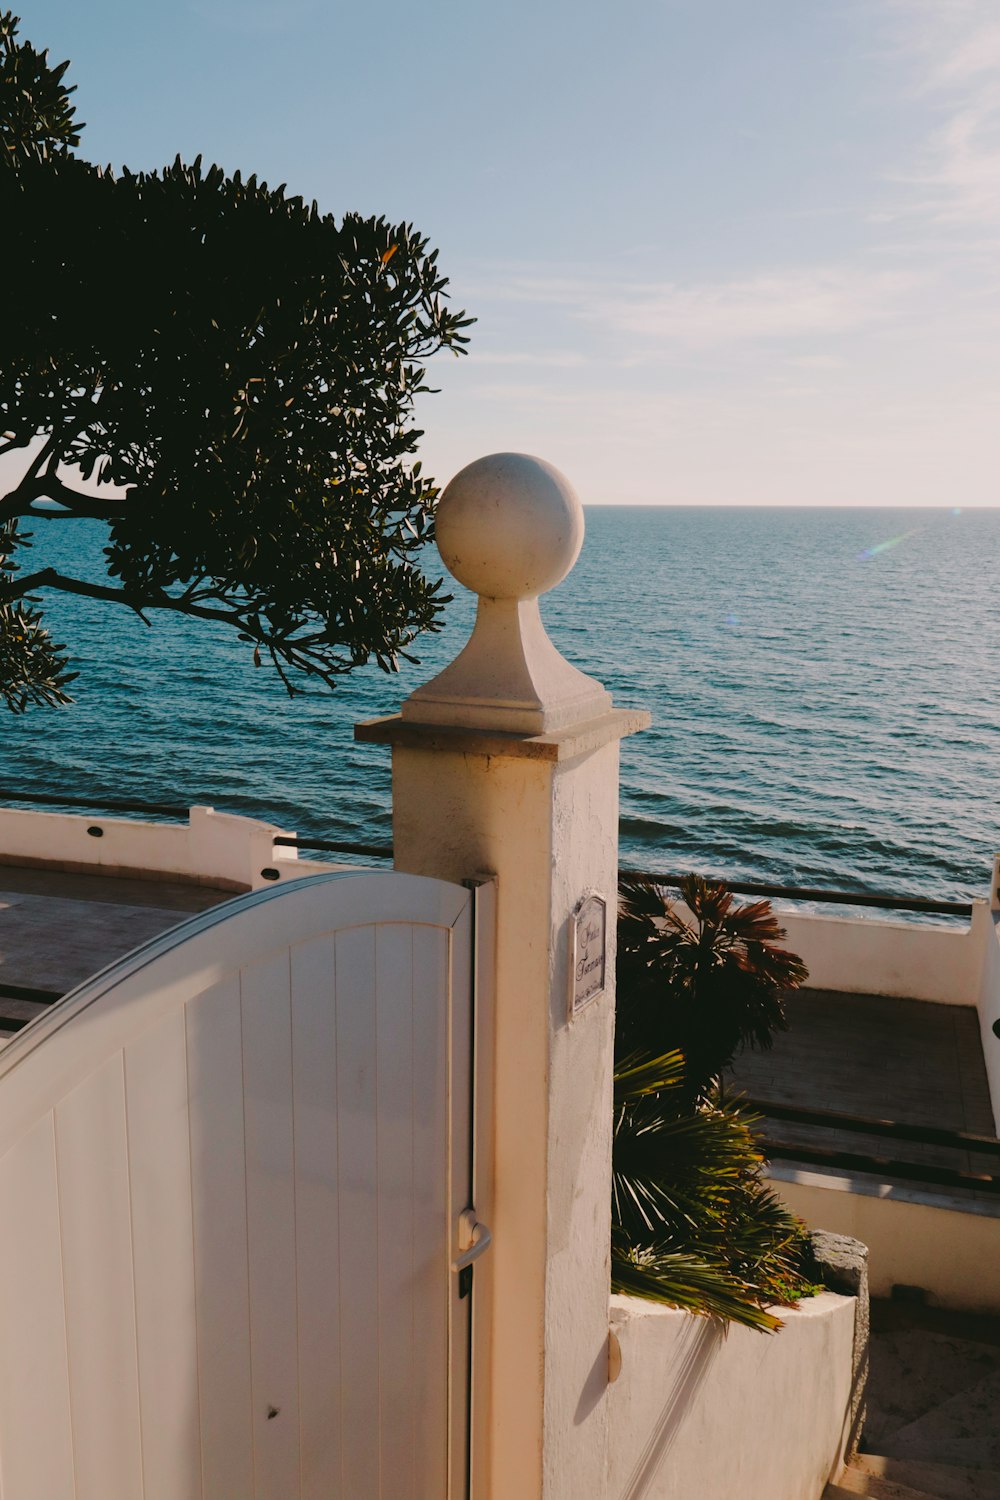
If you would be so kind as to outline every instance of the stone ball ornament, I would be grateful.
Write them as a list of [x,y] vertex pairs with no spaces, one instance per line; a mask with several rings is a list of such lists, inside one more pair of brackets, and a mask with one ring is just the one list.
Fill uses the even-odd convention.
[[511,600],[531,600],[555,587],[570,572],[578,557],[584,537],[583,507],[570,483],[552,464],[531,455],[509,452],[484,456],[462,469],[444,489],[436,514],[436,541],[443,561],[455,579],[480,597]]

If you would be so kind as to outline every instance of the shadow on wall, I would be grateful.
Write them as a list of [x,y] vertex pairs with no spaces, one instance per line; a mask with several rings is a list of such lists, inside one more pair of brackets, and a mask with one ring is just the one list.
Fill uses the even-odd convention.
[[621,1495],[621,1500],[641,1500],[648,1492],[662,1463],[693,1406],[725,1336],[724,1324],[715,1319],[692,1319],[690,1328],[686,1333],[673,1384]]

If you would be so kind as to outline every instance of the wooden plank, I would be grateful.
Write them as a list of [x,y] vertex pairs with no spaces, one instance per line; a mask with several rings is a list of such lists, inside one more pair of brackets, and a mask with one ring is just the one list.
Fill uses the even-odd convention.
[[379,926],[376,933],[377,1002],[376,1007],[377,1093],[378,1296],[377,1349],[379,1376],[379,1433],[382,1486],[391,1475],[393,1500],[420,1500],[424,1491],[416,1489],[414,1470],[414,1423],[424,1418],[414,1399],[416,1376],[413,1317],[414,1280],[413,1275],[415,1219],[412,1154],[414,1091],[427,1085],[413,1075],[413,1035],[420,1018],[414,1016],[413,995],[415,977],[413,969],[413,927],[401,924]]
[[71,1392],[77,1500],[136,1500],[142,1493],[137,1354],[133,1278],[123,1056],[118,1051],[59,1104],[55,1115],[68,1352]]
[[290,1500],[300,1494],[295,1212],[289,953],[283,949],[241,971],[252,1385],[255,1500]]
[[254,1493],[251,1411],[249,1288],[245,1179],[242,1034],[239,982],[235,975],[188,1002],[186,1014],[192,1195],[203,1489],[210,1500],[248,1500]]
[[375,929],[368,925],[336,934],[337,1016],[338,1170],[340,1189],[340,1367],[341,1473],[339,1494],[360,1498],[379,1495],[377,1322],[378,1314],[378,1230],[376,1130],[376,996]]
[[413,1264],[413,1335],[416,1360],[414,1402],[418,1416],[414,1436],[415,1467],[419,1494],[447,1494],[449,1459],[448,1382],[440,1377],[449,1365],[450,1242],[448,1133],[451,1080],[449,1076],[449,1009],[446,1002],[449,992],[448,934],[439,929],[424,927],[413,929],[414,989],[413,1072],[420,1085],[414,1091],[412,1149],[415,1216]]
[[337,1058],[334,939],[328,936],[294,949],[291,964],[293,1108],[295,1156],[295,1193],[302,1500],[327,1500],[339,1491],[341,1469],[340,1384],[340,1304]]
[[[446,936],[446,986],[437,1002],[444,1009],[448,1028],[449,1072],[446,1127],[449,1143],[449,1204],[446,1227],[446,1248],[457,1249],[455,1228],[463,1211],[470,1205],[481,1208],[474,1197],[472,1069],[473,1033],[473,925],[471,905]],[[449,1493],[462,1494],[468,1488],[471,1463],[470,1432],[472,1362],[471,1357],[472,1309],[486,1270],[481,1261],[474,1267],[469,1295],[461,1297],[458,1277],[449,1271],[446,1288],[449,1301]]]
[[7,1289],[0,1301],[0,1346],[5,1354],[0,1364],[0,1465],[3,1493],[8,1500],[31,1496],[46,1500],[75,1500],[72,1441],[53,1114],[48,1113],[0,1159],[0,1202],[4,1206],[0,1227],[0,1285]]
[[185,1018],[183,1010],[175,1010],[129,1045],[124,1055],[142,1446],[143,1500],[199,1500],[202,1494],[199,1392]]

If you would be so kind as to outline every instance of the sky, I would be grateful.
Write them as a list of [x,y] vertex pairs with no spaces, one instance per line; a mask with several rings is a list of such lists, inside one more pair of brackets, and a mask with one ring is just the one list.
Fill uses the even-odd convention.
[[438,250],[453,302],[477,318],[466,358],[438,355],[429,371],[440,393],[420,403],[424,465],[442,481],[480,454],[509,448],[538,454],[563,469],[587,504],[1000,505],[1000,9],[995,0],[502,0],[172,0],[23,0],[21,33],[57,61],[69,57],[87,159],[146,170],[196,155],[288,187],[337,216],[350,210],[413,222]]

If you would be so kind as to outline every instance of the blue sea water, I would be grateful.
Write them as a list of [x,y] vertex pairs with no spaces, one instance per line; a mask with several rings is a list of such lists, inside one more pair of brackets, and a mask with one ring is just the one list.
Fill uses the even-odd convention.
[[[590,507],[583,554],[571,577],[541,603],[548,630],[564,655],[608,686],[618,704],[650,709],[654,727],[623,744],[621,845],[623,865],[962,899],[986,892],[991,854],[999,843],[997,781],[1000,770],[1000,512],[996,511]],[[107,796],[178,804],[203,803],[265,817],[312,836],[387,841],[391,835],[388,751],[351,741],[356,719],[394,711],[404,696],[454,656],[471,627],[473,600],[456,586],[445,630],[416,644],[423,663],[388,676],[371,666],[345,679],[335,693],[313,690],[290,701],[270,668],[255,669],[249,649],[226,630],[172,618],[147,626],[124,610],[53,596],[49,615],[57,637],[70,643],[80,673],[71,707],[0,716],[0,789],[51,796]],[[34,558],[94,572],[101,564],[98,526],[39,522]]]

